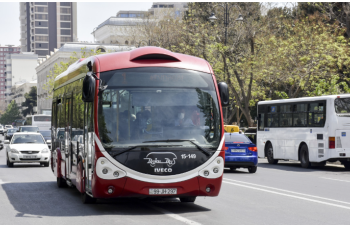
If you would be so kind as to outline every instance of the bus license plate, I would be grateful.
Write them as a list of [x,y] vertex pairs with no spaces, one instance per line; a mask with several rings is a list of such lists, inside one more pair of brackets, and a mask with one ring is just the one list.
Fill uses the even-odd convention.
[[22,157],[28,159],[35,158],[36,158],[36,155],[32,155],[26,156],[26,155]]
[[152,189],[153,188],[149,189],[149,194],[152,195],[170,195],[177,194],[177,188],[166,188]]
[[231,149],[231,152],[246,152],[246,150],[244,149]]

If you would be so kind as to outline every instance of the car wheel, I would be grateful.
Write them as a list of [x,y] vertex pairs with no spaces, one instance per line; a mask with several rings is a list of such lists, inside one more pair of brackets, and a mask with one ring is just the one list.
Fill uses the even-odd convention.
[[250,173],[255,173],[257,170],[257,166],[251,166],[253,167],[248,167],[249,174]]
[[49,167],[49,162],[45,162],[47,163],[43,163],[44,167]]
[[195,202],[196,198],[196,196],[192,196],[194,197],[181,197],[179,198],[181,202],[186,203],[191,203]]
[[83,193],[82,192],[81,197],[83,204],[91,204],[96,203],[97,199],[95,198],[90,197],[90,196],[85,193]]
[[11,163],[8,158],[7,156],[7,166],[9,167],[13,167],[14,163]]
[[348,161],[344,162],[341,163],[344,165],[344,166],[346,170],[350,170],[350,162]]
[[237,168],[235,167],[230,167],[231,172],[232,171],[236,171]]
[[267,159],[270,164],[277,164],[278,162],[278,160],[276,159],[274,159],[273,151],[273,147],[271,143],[268,143],[267,148]]
[[300,153],[300,157],[301,165],[303,168],[311,168],[311,164],[309,160],[309,155],[307,146],[304,144],[301,149]]
[[57,185],[60,189],[61,188],[67,187],[67,184],[65,179],[61,178],[58,177],[57,180]]

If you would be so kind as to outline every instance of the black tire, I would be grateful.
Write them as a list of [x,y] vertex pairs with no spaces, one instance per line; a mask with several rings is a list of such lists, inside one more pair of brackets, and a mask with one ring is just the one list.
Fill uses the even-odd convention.
[[44,167],[49,167],[49,162],[45,162],[44,164],[43,162]]
[[270,164],[277,164],[278,162],[278,160],[276,159],[274,159],[273,152],[273,148],[271,143],[268,143],[266,147],[267,149],[267,159]]
[[57,178],[57,185],[60,189],[61,188],[67,187],[67,184],[65,179],[61,178]]
[[344,162],[341,163],[344,165],[344,166],[346,170],[350,170],[350,162],[348,161]]
[[97,199],[95,198],[90,197],[90,196],[85,193],[83,193],[82,192],[81,197],[83,204],[91,204],[96,203]]
[[250,173],[255,173],[257,170],[257,166],[251,166],[253,167],[248,167],[249,174]]
[[237,168],[235,167],[230,167],[231,172],[232,171],[236,171]]
[[186,203],[191,203],[195,202],[196,198],[196,196],[192,196],[194,197],[181,197],[179,198],[181,202]]
[[7,166],[9,167],[13,167],[14,163],[11,163],[7,157]]
[[305,144],[303,145],[302,146],[300,152],[300,156],[301,166],[304,168],[311,168],[311,164],[309,160],[309,157],[308,148]]

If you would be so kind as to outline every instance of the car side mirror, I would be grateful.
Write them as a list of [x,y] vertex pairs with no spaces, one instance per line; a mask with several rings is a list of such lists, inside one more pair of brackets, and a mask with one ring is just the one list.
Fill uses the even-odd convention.
[[224,82],[220,82],[219,84],[218,82],[219,96],[220,94],[221,103],[222,107],[226,107],[230,105],[229,100],[229,94],[228,85]]
[[47,140],[46,142],[47,144],[51,144],[51,140]]
[[95,94],[95,90],[96,82],[94,77],[93,76],[93,72],[89,71],[86,75],[83,81],[82,96],[82,100],[85,102],[93,102],[94,100]]
[[9,144],[9,140],[5,140],[4,143],[5,144]]

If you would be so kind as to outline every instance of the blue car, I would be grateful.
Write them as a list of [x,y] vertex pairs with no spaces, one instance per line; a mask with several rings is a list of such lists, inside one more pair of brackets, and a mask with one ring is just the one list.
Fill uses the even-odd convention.
[[225,152],[225,167],[229,167],[231,170],[235,170],[238,168],[248,168],[249,173],[255,173],[257,170],[258,159],[257,148],[255,144],[246,136],[244,134],[234,133],[225,133],[225,146],[229,148]]

